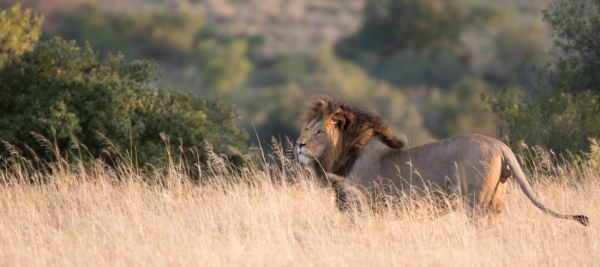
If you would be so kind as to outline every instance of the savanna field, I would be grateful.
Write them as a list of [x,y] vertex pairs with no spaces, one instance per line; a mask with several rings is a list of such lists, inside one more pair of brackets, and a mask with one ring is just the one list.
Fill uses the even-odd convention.
[[[335,208],[332,192],[319,186],[291,160],[282,157],[284,152],[276,151],[265,160],[234,170],[216,155],[212,155],[208,165],[191,171],[175,158],[145,169],[125,162],[113,169],[100,162],[84,163],[74,160],[49,163],[45,171],[35,170],[17,155],[3,159],[0,175],[0,257],[2,266],[313,266],[595,266],[600,263],[600,203],[599,156],[597,146],[577,168],[556,162],[555,167],[546,168],[543,161],[527,174],[541,201],[559,212],[570,214],[587,214],[592,224],[587,228],[573,221],[556,219],[538,210],[511,180],[505,210],[497,217],[473,224],[460,210],[441,216],[431,204],[403,199],[394,205],[379,211],[360,214],[342,213]],[[192,181],[187,173],[193,173],[202,182]]]
[[[458,0],[454,1],[416,0],[176,0],[76,0],[42,1],[0,0],[0,267],[7,266],[560,266],[600,266],[600,52],[600,22],[600,1],[535,0],[531,1]],[[334,95],[373,111],[394,127],[388,131],[405,134],[409,143],[419,145],[463,133],[477,133],[503,139],[514,150],[538,199],[547,207],[562,214],[589,216],[588,228],[572,220],[557,219],[538,210],[510,177],[503,213],[473,222],[462,210],[449,211],[436,199],[398,198],[361,212],[337,210],[333,190],[318,184],[315,177],[299,165],[289,144],[262,149],[263,139],[297,135],[304,102],[313,95]],[[248,133],[253,128],[258,148]]]

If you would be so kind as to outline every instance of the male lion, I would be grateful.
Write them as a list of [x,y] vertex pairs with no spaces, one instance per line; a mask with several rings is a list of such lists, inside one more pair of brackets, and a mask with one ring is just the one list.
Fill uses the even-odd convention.
[[409,148],[404,141],[396,137],[381,116],[344,103],[337,98],[326,96],[315,96],[312,100],[304,116],[305,124],[296,145],[297,155],[302,165],[313,170],[322,181],[332,186],[336,194],[336,201],[340,209],[367,201],[377,191],[388,195],[419,194],[430,192],[461,196],[471,215],[480,216],[491,212],[498,213],[503,204],[508,178],[513,177],[526,195],[539,209],[557,218],[576,220],[587,227],[589,220],[585,215],[564,215],[553,211],[546,207],[536,199],[512,151],[501,141],[485,136],[471,134],[457,136],[421,146]]

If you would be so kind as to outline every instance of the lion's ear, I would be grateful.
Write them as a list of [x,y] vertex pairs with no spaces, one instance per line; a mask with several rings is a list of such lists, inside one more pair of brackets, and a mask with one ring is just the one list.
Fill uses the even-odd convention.
[[352,113],[339,108],[339,109],[335,111],[331,118],[334,124],[341,129],[344,130],[354,123],[354,116]]
[[321,99],[318,99],[313,103],[312,108],[313,116],[316,117],[321,117],[325,116],[330,113],[330,106],[329,102],[325,101]]

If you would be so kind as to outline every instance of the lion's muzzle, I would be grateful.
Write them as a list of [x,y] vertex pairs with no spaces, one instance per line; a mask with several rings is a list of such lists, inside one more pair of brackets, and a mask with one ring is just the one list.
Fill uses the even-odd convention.
[[296,151],[297,153],[297,157],[301,164],[305,166],[310,164],[313,160],[313,157],[309,156],[310,154],[311,153],[307,153],[306,149],[304,149],[302,148],[306,145],[302,145],[298,144],[297,147]]

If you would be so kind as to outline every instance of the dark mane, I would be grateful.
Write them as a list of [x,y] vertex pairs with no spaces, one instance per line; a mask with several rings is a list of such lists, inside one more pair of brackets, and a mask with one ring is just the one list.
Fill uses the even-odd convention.
[[344,103],[342,100],[336,97],[325,95],[318,95],[311,97],[309,105],[304,115],[304,122],[306,123],[316,118],[318,119],[330,117],[342,123],[338,126],[343,133],[342,148],[340,157],[332,164],[333,170],[324,170],[339,175],[344,176],[348,174],[355,162],[361,149],[368,141],[371,137],[375,136],[386,145],[392,148],[402,148],[407,146],[406,141],[397,137],[388,125],[379,114],[361,108],[357,105]]

